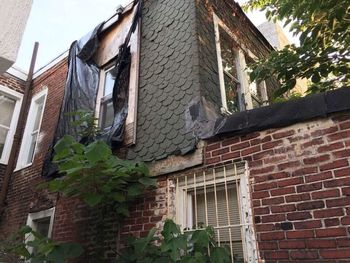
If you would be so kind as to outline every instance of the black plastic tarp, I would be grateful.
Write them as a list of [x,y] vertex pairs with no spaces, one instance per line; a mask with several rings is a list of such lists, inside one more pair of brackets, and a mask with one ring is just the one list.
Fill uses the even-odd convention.
[[61,138],[65,135],[71,135],[79,141],[82,140],[80,133],[80,127],[73,124],[77,117],[78,116],[73,113],[81,110],[93,112],[96,105],[96,100],[99,82],[99,68],[93,60],[93,57],[99,46],[99,33],[102,31],[103,23],[99,25],[91,32],[78,41],[74,41],[70,48],[68,59],[68,71],[63,100],[53,142],[45,158],[42,175],[47,178],[51,177],[57,173],[57,166],[52,163],[53,151],[53,147],[57,142]]

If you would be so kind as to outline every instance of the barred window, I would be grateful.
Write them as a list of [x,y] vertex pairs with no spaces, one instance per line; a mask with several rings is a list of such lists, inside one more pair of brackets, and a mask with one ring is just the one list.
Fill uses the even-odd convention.
[[233,163],[221,167],[215,168],[190,175],[181,176],[176,179],[176,221],[184,231],[191,231],[209,226],[213,226],[215,233],[215,238],[219,246],[226,246],[231,254],[232,262],[256,262],[257,256],[252,220],[248,183],[248,170],[245,163]]

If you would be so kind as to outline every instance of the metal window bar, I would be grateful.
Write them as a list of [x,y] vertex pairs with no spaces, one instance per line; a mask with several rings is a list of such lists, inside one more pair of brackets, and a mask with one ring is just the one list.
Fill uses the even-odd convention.
[[242,197],[240,191],[240,180],[242,176],[246,176],[247,166],[243,163],[232,163],[224,166],[208,169],[200,173],[195,173],[192,175],[185,175],[176,178],[176,219],[183,231],[187,231],[191,232],[196,229],[201,229],[209,225],[213,227],[215,234],[216,241],[219,246],[228,246],[228,249],[231,253],[232,263],[244,262],[248,262],[246,254],[248,253],[245,246],[244,229],[251,226],[248,220],[243,220],[240,200]]

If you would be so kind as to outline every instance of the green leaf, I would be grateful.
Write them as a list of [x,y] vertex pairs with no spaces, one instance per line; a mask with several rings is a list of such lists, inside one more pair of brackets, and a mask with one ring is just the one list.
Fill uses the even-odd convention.
[[156,179],[148,177],[141,177],[139,180],[139,182],[145,186],[146,187],[152,186],[156,186],[156,181],[157,183]]
[[228,251],[223,247],[215,247],[211,252],[210,258],[212,263],[227,263],[231,262],[230,255]]
[[105,143],[101,141],[95,141],[86,147],[85,155],[88,160],[94,163],[98,162],[99,161],[107,160],[108,158],[112,153],[110,147]]
[[102,195],[96,194],[91,194],[93,193],[89,194],[84,197],[84,201],[91,207],[95,207],[97,205],[102,201],[103,197]]

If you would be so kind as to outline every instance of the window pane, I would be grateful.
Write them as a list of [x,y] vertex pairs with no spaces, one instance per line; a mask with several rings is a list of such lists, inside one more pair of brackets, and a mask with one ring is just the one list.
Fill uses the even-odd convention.
[[220,40],[221,54],[223,65],[223,69],[236,79],[237,79],[237,70],[235,58],[235,47],[233,43],[233,39],[229,36],[227,32],[220,27],[219,29],[220,35]]
[[0,158],[1,158],[5,143],[8,131],[7,129],[0,127]]
[[238,86],[239,84],[232,79],[226,74],[224,74],[225,81],[225,85],[226,99],[228,111],[233,112],[238,112],[239,110],[239,99]]
[[102,108],[101,117],[101,128],[102,130],[111,126],[112,126],[114,117],[114,112],[112,99],[110,99],[106,101],[101,103],[101,110]]
[[0,124],[5,126],[10,127],[11,122],[16,102],[17,101],[8,97],[4,94],[0,92]]
[[35,231],[38,232],[42,235],[46,237],[48,237],[50,222],[50,217],[45,217],[47,218],[43,218],[35,220],[34,221]]
[[39,129],[39,125],[42,117],[43,107],[43,103],[42,101],[39,105],[38,103],[37,113],[35,119],[33,130],[34,131],[38,130]]
[[28,153],[27,164],[32,163],[35,151],[35,148],[37,139],[38,131],[36,132],[31,135],[30,142],[29,151]]
[[113,93],[113,88],[115,80],[115,76],[114,67],[112,69],[108,70],[105,74],[104,92],[103,96],[105,96]]

